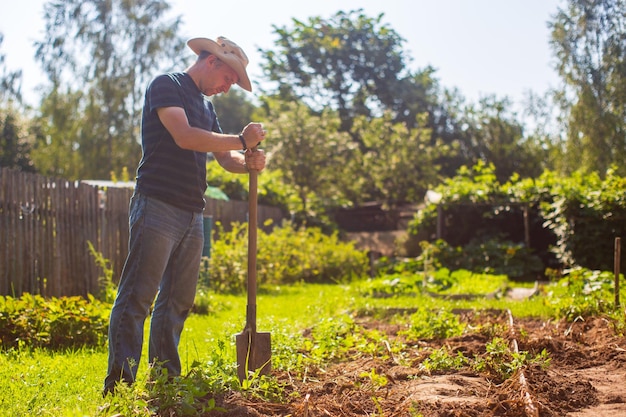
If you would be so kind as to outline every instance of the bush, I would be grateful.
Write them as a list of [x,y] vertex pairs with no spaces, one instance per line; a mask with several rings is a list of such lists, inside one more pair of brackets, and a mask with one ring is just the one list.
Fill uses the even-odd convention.
[[[287,222],[279,227],[275,227],[271,233],[266,233],[261,230],[257,231],[257,277],[260,285],[278,285],[304,282],[309,283],[329,283],[344,282],[365,277],[368,271],[369,265],[366,253],[355,248],[353,243],[340,241],[337,234],[326,235],[318,228],[294,228],[291,223]],[[215,227],[220,238],[212,243],[212,251],[208,271],[201,283],[218,292],[227,292],[238,293],[244,291],[247,277],[247,224],[233,224],[231,232],[224,232],[219,224]]]
[[505,275],[513,280],[536,279],[544,272],[544,266],[541,259],[525,246],[510,241],[495,238],[483,240],[476,239],[463,246],[453,247],[441,238],[431,243],[425,241],[419,242],[423,252],[417,257],[412,259],[383,259],[378,265],[379,272],[394,274],[399,273],[415,273],[431,271],[435,269],[444,268],[454,271],[465,270],[481,274]]
[[[447,180],[435,190],[442,196],[438,204],[430,203],[418,212],[409,226],[409,232],[414,244],[421,241],[433,242],[436,238],[437,222],[442,226],[441,238],[451,246],[482,256],[481,252],[498,255],[504,261],[509,250],[519,251],[518,260],[529,259],[533,264],[530,271],[506,265],[513,277],[535,273],[535,256],[543,262],[542,269],[581,266],[592,269],[611,270],[613,263],[613,248],[615,237],[626,236],[626,197],[623,191],[626,187],[626,178],[619,177],[610,169],[602,179],[597,173],[586,174],[576,173],[569,177],[561,177],[548,170],[537,179],[524,179],[514,176],[505,185],[497,182],[492,165],[479,164],[471,169],[462,168],[456,177]],[[495,264],[485,263],[484,268],[493,268]],[[493,261],[493,256],[483,257],[484,260]],[[529,240],[530,247],[525,246]]]
[[108,320],[110,305],[101,303],[91,296],[88,300],[78,296],[46,299],[39,295],[24,294],[20,298],[6,297],[0,296],[0,346],[5,349],[25,346],[46,348],[57,350],[90,346],[104,346],[108,330]]

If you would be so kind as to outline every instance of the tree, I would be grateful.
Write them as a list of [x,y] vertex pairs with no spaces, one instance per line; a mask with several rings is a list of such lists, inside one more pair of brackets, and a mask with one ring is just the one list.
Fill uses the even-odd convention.
[[[52,128],[47,129],[54,132],[47,140],[56,143],[67,153],[76,152],[81,162],[74,176],[103,179],[110,178],[112,172],[120,172],[126,167],[136,165],[140,155],[138,143],[143,92],[154,72],[172,68],[185,44],[177,34],[180,17],[167,22],[166,13],[170,7],[164,0],[58,0],[46,3],[44,16],[46,23],[44,40],[36,43],[36,57],[42,64],[52,85],[42,113],[43,119],[56,124],[60,113],[75,112],[80,126],[68,131]],[[72,105],[67,109],[59,109],[55,106]],[[51,144],[42,144],[41,149]],[[42,160],[46,155],[38,155]]]
[[34,172],[35,170],[30,157],[31,145],[31,136],[28,130],[28,121],[23,118],[17,106],[14,103],[10,102],[0,108],[0,167],[7,167],[29,172]]
[[[89,168],[84,165],[92,162],[81,156],[85,152],[76,152],[77,148],[82,141],[85,118],[80,112],[75,111],[80,105],[83,94],[78,91],[69,91],[61,92],[54,90],[43,98],[40,108],[41,115],[33,121],[37,139],[33,151],[33,160],[39,172],[46,175],[70,179],[79,179],[84,176],[88,176]],[[92,133],[87,129],[86,134]]]
[[270,111],[269,117],[272,139],[264,145],[270,154],[270,166],[283,172],[285,182],[296,189],[300,204],[300,211],[305,218],[323,214],[324,209],[339,205],[344,202],[343,197],[342,184],[359,179],[348,176],[345,170],[346,160],[345,155],[350,152],[350,141],[347,133],[338,131],[339,117],[328,108],[320,114],[316,114],[304,104],[300,102],[289,102],[271,101],[267,104]]
[[[30,158],[31,144],[32,140],[28,130],[28,122],[24,116],[20,106],[22,102],[21,87],[22,72],[20,70],[16,71],[10,71],[6,68],[5,61],[5,55],[0,52],[0,166],[12,168],[30,172],[34,172],[34,168]],[[4,34],[0,33],[0,47],[2,46]]]
[[472,165],[480,161],[495,166],[495,173],[498,181],[505,182],[515,173],[523,177],[535,177],[541,174],[545,167],[541,165],[542,157],[542,149],[534,141],[524,137],[524,128],[517,120],[517,115],[511,111],[511,105],[507,98],[500,100],[493,96],[488,96],[480,99],[477,106],[470,105],[463,112],[462,123],[464,140],[460,141],[461,145],[461,152]]
[[252,120],[252,116],[255,110],[254,104],[247,100],[244,92],[237,88],[229,90],[228,94],[213,96],[212,101],[216,110],[221,128],[226,133],[240,133],[244,126]]
[[354,156],[346,161],[349,170],[348,174],[350,178],[359,178],[362,183],[361,189],[354,189],[355,193],[349,196],[351,200],[360,203],[368,201],[381,201],[386,208],[394,208],[401,204],[421,202],[425,192],[433,185],[439,182],[439,168],[434,161],[446,152],[446,146],[440,143],[436,146],[430,146],[431,131],[427,128],[417,128],[409,129],[404,122],[393,122],[390,112],[386,112],[382,116],[369,121],[363,116],[356,119],[353,128],[363,139],[368,148],[367,152],[354,151]]
[[626,0],[568,0],[566,8],[561,8],[550,23],[551,33],[551,44],[557,59],[557,69],[565,85],[557,96],[567,116],[566,166],[570,172],[580,169],[605,173],[612,164],[618,164],[621,174],[626,173],[623,162],[626,157]]
[[383,22],[383,13],[375,18],[366,17],[361,10],[346,12],[339,12],[330,18],[312,17],[306,23],[293,19],[293,28],[273,26],[278,39],[275,43],[279,50],[261,50],[266,62],[262,67],[269,80],[278,83],[276,94],[285,100],[301,100],[317,112],[327,107],[337,111],[341,121],[340,131],[350,132],[354,118],[361,115],[368,117],[381,116],[384,111],[392,111],[395,118],[413,123],[416,115],[425,111],[432,99],[432,68],[414,76],[407,70],[405,57],[402,48],[404,40],[391,28]]
[[[13,71],[9,71],[6,67],[5,60],[6,58],[4,53],[0,53],[0,103],[5,103],[11,99],[21,102],[22,98],[21,93],[22,70]],[[1,48],[5,36],[0,31],[0,46]]]

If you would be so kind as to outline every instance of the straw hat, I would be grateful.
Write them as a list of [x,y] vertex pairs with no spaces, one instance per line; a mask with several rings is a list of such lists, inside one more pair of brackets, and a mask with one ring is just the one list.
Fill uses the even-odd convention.
[[246,67],[249,61],[245,53],[238,45],[224,37],[221,36],[215,41],[205,38],[194,38],[187,41],[187,44],[197,56],[203,51],[207,51],[217,56],[223,62],[230,66],[238,75],[238,85],[247,91],[251,91],[251,84],[246,71]]

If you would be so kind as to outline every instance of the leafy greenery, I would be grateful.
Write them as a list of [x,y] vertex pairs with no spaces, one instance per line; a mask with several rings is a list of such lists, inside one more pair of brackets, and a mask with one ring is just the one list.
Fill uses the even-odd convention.
[[477,358],[472,365],[477,371],[485,373],[493,377],[497,383],[509,378],[516,372],[521,369],[530,365],[538,365],[546,369],[550,362],[549,354],[545,349],[536,355],[523,351],[517,352],[511,349],[509,342],[505,339],[496,337],[486,345],[486,354],[482,357]]
[[0,345],[3,349],[16,348],[24,345],[32,347],[42,347],[57,350],[86,347],[102,346],[105,341],[108,327],[108,305],[104,305],[91,296],[87,299],[80,297],[67,297],[46,299],[39,295],[24,294],[19,298],[0,296]]
[[[544,352],[514,352],[508,343],[505,325],[470,326],[452,311],[458,309],[473,311],[478,315],[485,311],[510,309],[516,317],[532,316],[552,320],[564,319],[571,321],[592,315],[600,315],[615,323],[615,332],[623,331],[624,312],[614,309],[609,273],[579,269],[572,270],[558,282],[547,284],[540,296],[524,301],[495,298],[462,299],[442,298],[413,291],[399,292],[392,297],[374,297],[362,292],[362,280],[346,285],[308,284],[304,285],[272,286],[258,295],[259,329],[272,329],[272,368],[278,372],[285,371],[296,378],[304,378],[315,368],[360,358],[392,359],[399,364],[413,363],[415,356],[406,354],[407,347],[420,341],[475,334],[488,340],[484,350],[469,358],[444,346],[426,354],[421,363],[426,372],[437,373],[460,369],[484,375],[500,382],[526,366],[549,366],[549,355]],[[234,334],[244,327],[245,297],[210,292],[208,314],[201,315],[192,314],[187,321],[180,346],[184,375],[170,379],[157,364],[147,365],[144,357],[138,382],[131,387],[120,386],[119,394],[103,400],[99,391],[106,367],[106,351],[103,339],[92,348],[74,348],[67,350],[34,347],[39,341],[34,337],[7,349],[0,356],[0,376],[5,382],[0,390],[0,401],[8,415],[48,414],[54,416],[82,415],[107,416],[116,414],[145,416],[174,413],[193,417],[210,410],[218,410],[217,399],[227,392],[238,391],[242,395],[276,402],[287,401],[291,393],[273,377],[254,377],[240,384],[236,374]],[[384,314],[387,320],[402,329],[404,339],[364,327],[359,318],[367,315]],[[372,394],[385,385],[385,375],[377,368],[360,375],[362,388],[372,390]],[[83,303],[62,304],[69,316],[85,315]],[[76,328],[69,326],[57,327],[57,337],[72,340]],[[42,302],[33,305],[28,316],[47,314],[47,308]],[[406,273],[399,277],[407,283],[421,283],[423,276]],[[104,316],[110,311],[110,305],[91,301],[93,309],[99,308]],[[455,287],[455,280],[444,285],[449,293],[466,292]],[[484,276],[474,282],[501,282],[501,277]],[[450,277],[451,272],[433,271],[435,276]],[[471,274],[466,272],[459,284],[469,283]],[[104,334],[104,330],[92,321],[94,331]],[[29,303],[33,296],[25,296],[25,300],[11,301]],[[1,317],[10,309],[5,301]],[[384,276],[376,280],[384,281],[392,276]],[[13,401],[18,395],[25,401]]]
[[568,0],[549,23],[551,34],[550,44],[557,59],[556,68],[563,82],[563,86],[557,97],[562,109],[563,124],[567,126],[564,150],[565,154],[561,161],[564,173],[582,169],[586,172],[605,172],[615,163],[621,175],[626,175],[623,161],[626,156],[626,81],[624,43],[626,36],[626,4],[620,1],[602,0],[591,2],[583,0]]
[[548,302],[553,303],[557,315],[571,321],[577,319],[609,314],[614,308],[613,298],[614,280],[614,274],[607,271],[590,270],[578,267],[565,271],[564,276],[551,289],[547,295]]
[[507,276],[512,279],[528,278],[537,278],[543,273],[544,267],[541,259],[533,254],[531,250],[520,243],[516,243],[503,239],[494,238],[492,239],[472,239],[465,246],[453,248],[444,241],[440,239],[431,244],[422,241],[422,253],[419,257],[423,265],[429,255],[431,263],[430,267],[445,268],[452,270],[467,270],[473,272]]
[[132,2],[116,0],[103,3],[96,0],[64,0],[45,3],[42,13],[46,29],[40,39],[35,42],[35,56],[50,82],[43,91],[40,112],[37,122],[39,130],[33,157],[40,173],[72,179],[108,179],[112,172],[119,173],[126,166],[139,160],[140,150],[137,141],[139,136],[143,93],[155,70],[170,70],[184,48],[184,39],[178,35],[180,17],[168,18],[169,4],[163,0]]
[[[315,283],[330,283],[348,281],[364,277],[369,265],[365,252],[355,249],[354,244],[340,241],[337,234],[327,235],[317,228],[295,228],[290,222],[276,227],[270,233],[266,233],[261,230],[257,232],[258,243],[257,264],[258,282],[263,285],[276,285],[302,282]],[[218,223],[216,227],[220,238],[212,243],[212,253],[207,273],[203,275],[209,279],[203,282],[215,291],[238,293],[244,291],[247,274],[247,245],[246,224],[233,224],[231,231],[225,232]]]
[[[440,266],[504,273],[513,278],[536,277],[546,268],[570,267],[577,265],[593,269],[612,270],[615,237],[626,236],[626,201],[623,191],[626,187],[626,178],[618,176],[615,170],[609,170],[603,180],[597,173],[585,174],[577,172],[566,178],[548,170],[536,179],[523,179],[514,175],[506,184],[500,184],[495,177],[493,166],[478,164],[470,169],[462,168],[456,177],[447,180],[434,190],[441,195],[441,201],[436,204],[432,202],[418,212],[408,228],[413,240],[434,242],[435,247],[421,246],[436,256]],[[433,239],[438,221],[444,224],[441,242]],[[523,228],[526,220],[529,228]]]
[[428,371],[432,373],[438,373],[453,370],[459,370],[468,365],[469,361],[460,351],[453,354],[448,347],[444,346],[439,349],[435,350],[422,362],[422,366]]
[[392,272],[376,279],[371,279],[359,284],[360,291],[365,295],[384,298],[421,293],[429,293],[437,295],[453,295],[470,296],[475,295],[496,297],[501,295],[510,284],[509,279],[504,275],[494,275],[486,273],[476,273],[462,269],[451,271],[445,267],[428,271],[423,271],[416,270],[412,272],[406,268],[403,272]]
[[409,317],[409,327],[405,330],[398,332],[403,335],[410,341],[416,341],[420,339],[444,339],[463,334],[465,326],[460,320],[458,316],[449,311],[442,309],[432,311],[423,307],[421,307]]

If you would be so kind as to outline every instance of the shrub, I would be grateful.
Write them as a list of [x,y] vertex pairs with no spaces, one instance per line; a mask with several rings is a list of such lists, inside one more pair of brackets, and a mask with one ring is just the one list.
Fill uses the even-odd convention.
[[[348,281],[366,276],[369,266],[366,253],[355,248],[353,242],[341,242],[336,233],[329,235],[325,234],[318,228],[294,228],[291,223],[287,222],[279,227],[275,227],[271,233],[266,233],[261,230],[257,231],[257,274],[259,284],[277,285],[303,282],[312,283],[332,283]],[[215,291],[236,293],[244,291],[247,274],[247,229],[245,224],[233,224],[230,232],[224,232],[219,224],[217,224],[219,239],[212,243],[212,255],[209,262],[208,273],[204,273],[203,283]]]
[[4,349],[24,346],[41,347],[56,350],[89,346],[104,346],[108,329],[108,318],[110,306],[101,303],[91,296],[87,299],[78,296],[46,299],[39,295],[24,294],[20,298],[6,297],[0,296],[0,344]]
[[[433,242],[437,237],[437,224],[441,226],[441,238],[451,246],[462,248],[464,257],[467,251],[479,256],[475,265],[493,269],[495,262],[506,267],[506,273],[514,277],[535,274],[537,256],[542,262],[542,269],[580,266],[592,269],[611,270],[613,263],[613,247],[615,238],[626,235],[626,198],[624,193],[626,178],[617,176],[614,169],[609,170],[603,179],[598,173],[585,174],[577,172],[569,177],[562,177],[548,170],[538,178],[524,179],[514,176],[506,184],[500,184],[494,174],[494,167],[480,163],[471,169],[463,167],[456,176],[447,180],[434,190],[442,196],[438,203],[430,203],[418,212],[408,227],[413,244],[407,246],[417,247],[416,242],[424,241]],[[513,250],[517,253],[513,265],[507,261],[507,254]],[[531,270],[524,264],[529,261],[533,264]],[[481,251],[490,256],[482,256]]]
[[564,275],[547,295],[549,304],[555,308],[557,317],[571,321],[581,318],[606,315],[612,312],[615,306],[610,301],[614,292],[614,276],[613,272],[593,270],[578,267],[564,271]]
[[480,274],[505,275],[510,278],[519,280],[527,278],[535,279],[543,273],[544,266],[540,258],[524,245],[505,240],[495,238],[483,240],[476,239],[463,246],[453,247],[444,240],[439,239],[431,243],[425,241],[419,242],[423,252],[415,259],[384,259],[378,266],[378,271],[392,274],[397,273],[428,273],[436,269],[445,268],[453,271],[465,270]]

